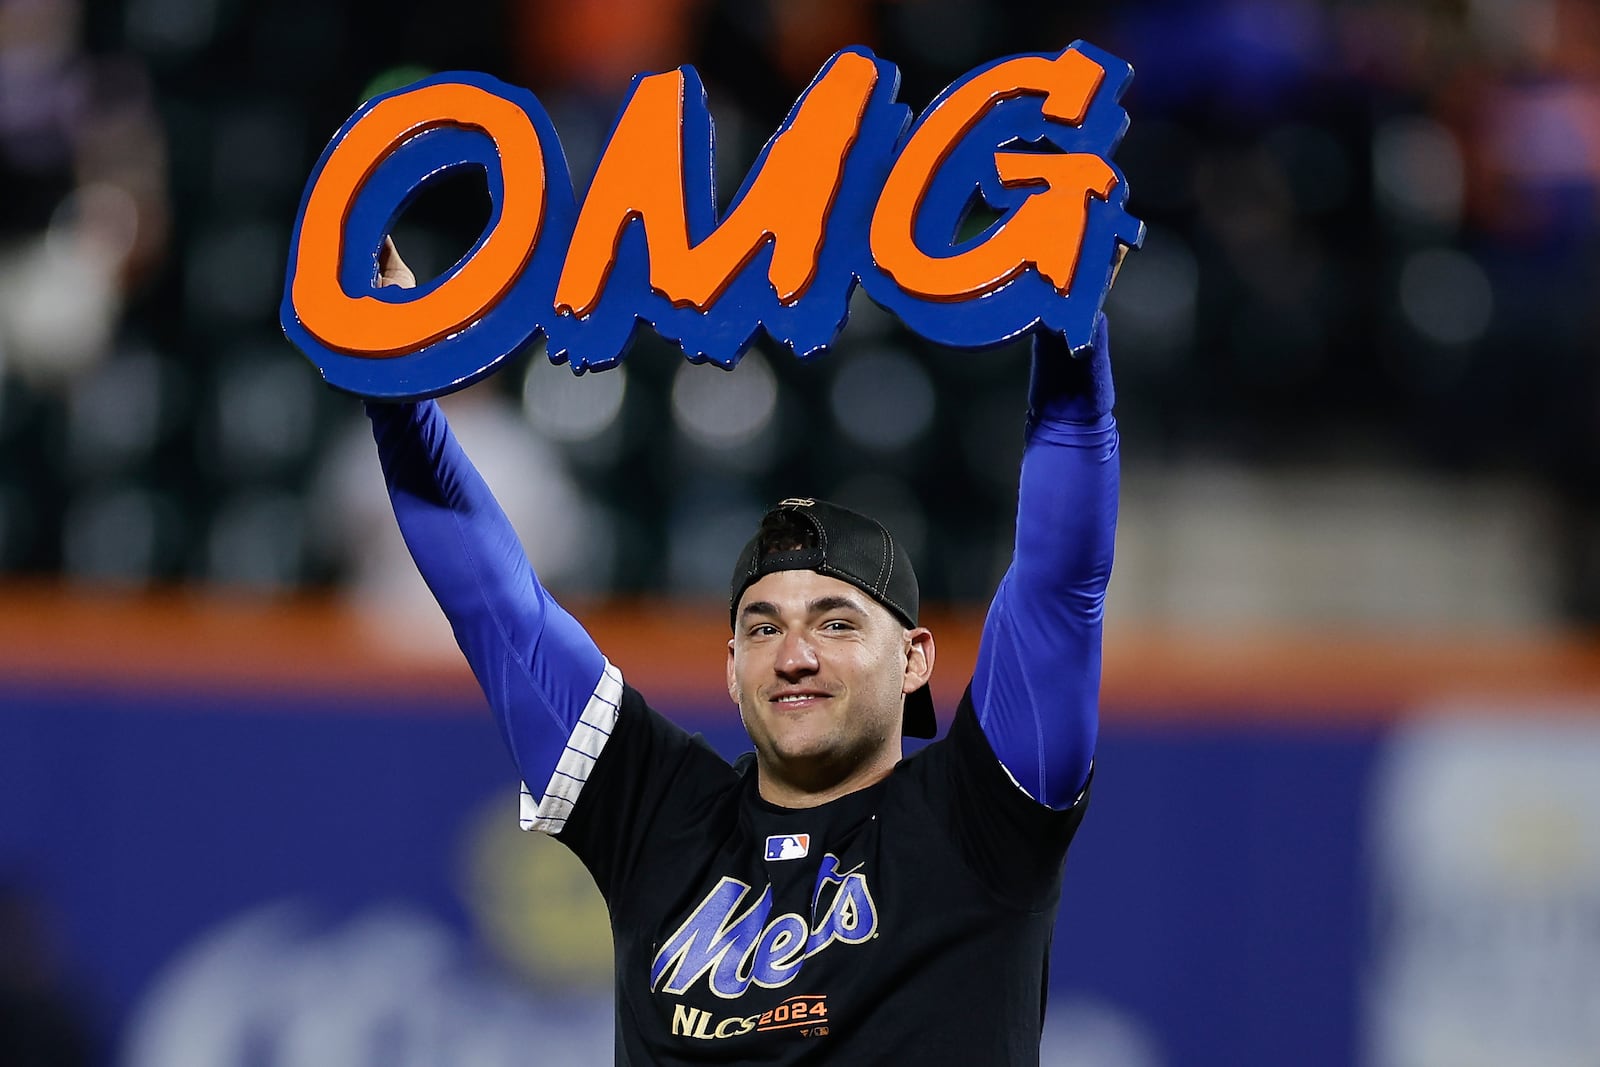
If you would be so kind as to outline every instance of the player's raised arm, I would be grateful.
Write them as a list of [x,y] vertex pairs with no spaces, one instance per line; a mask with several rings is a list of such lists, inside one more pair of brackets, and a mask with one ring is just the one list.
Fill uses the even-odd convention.
[[[457,640],[486,695],[524,779],[532,790],[542,790],[551,779],[587,708],[608,698],[614,707],[622,685],[584,629],[541,585],[508,518],[458,443],[437,403],[370,403],[366,405],[392,505],[402,533],[421,574],[449,620]],[[387,239],[379,263],[381,284],[415,285],[412,275]]]
[[1072,805],[1087,782],[1097,738],[1103,607],[1112,564],[1118,495],[1119,461],[1106,323],[1103,314],[1096,323],[1092,356],[1074,358],[1056,335],[1035,337],[1025,449],[1020,480],[1014,557],[998,588],[987,617],[972,685],[973,706],[995,753],[1021,787],[1037,801],[1057,809]]

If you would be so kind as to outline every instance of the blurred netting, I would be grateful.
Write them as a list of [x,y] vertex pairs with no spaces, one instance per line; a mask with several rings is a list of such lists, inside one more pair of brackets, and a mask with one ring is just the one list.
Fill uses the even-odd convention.
[[[360,405],[323,387],[276,326],[288,234],[305,177],[329,137],[365,97],[432,70],[480,69],[536,91],[553,116],[581,185],[632,73],[694,62],[705,76],[715,117],[724,197],[828,54],[864,42],[902,69],[901,98],[919,110],[951,79],[997,56],[1089,39],[1135,64],[1131,130],[1118,156],[1150,235],[1110,300],[1126,467],[1126,546],[1117,591],[1132,612],[1189,618],[1219,603],[1250,616],[1600,620],[1600,12],[1584,0],[1461,3],[1205,0],[1064,5],[970,0],[574,2],[383,6],[289,0],[262,8],[210,0],[0,0],[0,572],[100,583],[214,582],[268,593],[361,581],[368,526],[339,518],[375,467],[360,446]],[[622,370],[576,380],[533,351],[455,404],[457,425],[478,421],[508,458],[495,486],[516,497],[553,585],[582,591],[716,594],[737,547],[765,503],[801,492],[874,509],[914,547],[929,600],[982,598],[1006,558],[1027,354],[1018,346],[978,356],[929,349],[859,295],[839,349],[808,364],[763,344],[732,375],[690,364],[644,331]],[[489,209],[480,176],[433,187],[402,218],[397,237],[420,277],[444,271],[480,233]]]

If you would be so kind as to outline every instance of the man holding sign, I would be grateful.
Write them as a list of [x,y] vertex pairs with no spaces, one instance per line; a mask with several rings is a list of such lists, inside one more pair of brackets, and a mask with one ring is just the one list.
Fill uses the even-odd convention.
[[[1124,247],[1143,238],[1110,155],[1127,122],[1116,102],[1132,68],[1080,42],[1060,52],[1000,60],[955,83],[914,124],[894,98],[894,69],[859,48],[838,53],[796,105],[726,212],[714,209],[707,154],[691,167],[686,145],[710,141],[709,116],[692,102],[690,70],[637,78],[581,206],[556,160],[558,141],[536,99],[481,76],[442,75],[363,106],[324,154],[303,201],[286,283],[283,325],[331,383],[366,397],[386,481],[404,538],[485,692],[523,779],[523,827],[558,838],[583,860],[608,903],[614,937],[618,1064],[1037,1064],[1064,856],[1086,809],[1097,728],[1103,603],[1112,563],[1119,456],[1103,301]],[[791,497],[771,508],[732,567],[725,682],[754,748],[732,764],[656,712],[539,582],[511,526],[430,398],[484,377],[537,331],[576,368],[610,366],[641,318],[696,357],[731,366],[758,331],[808,355],[835,337],[856,284],[926,339],[980,349],[1031,331],[1034,343],[1013,558],[987,614],[976,670],[945,737],[903,759],[903,737],[934,737],[935,636],[921,624],[913,564],[881,523],[821,500]],[[464,164],[489,167],[495,214],[484,237],[453,270],[419,288],[386,235],[394,217],[427,176]],[[1001,216],[975,236],[954,239],[978,197]]]
[[[918,589],[909,559],[879,523],[822,501],[787,499],[769,512],[733,569],[726,681],[755,749],[732,765],[653,710],[538,581],[512,529],[432,402],[368,405],[397,519],[489,700],[524,779],[523,824],[568,844],[592,872],[610,908],[615,946],[618,1064],[733,1063],[1037,1064],[1063,857],[1086,808],[1096,732],[1103,601],[1112,561],[1119,459],[1104,317],[1099,319],[1091,355],[1075,359],[1055,337],[1035,337],[1014,557],[989,609],[975,674],[946,737],[902,760],[902,736],[933,736],[935,722],[927,685],[935,665],[935,637],[918,623]],[[380,281],[407,286],[411,275],[386,241]]]

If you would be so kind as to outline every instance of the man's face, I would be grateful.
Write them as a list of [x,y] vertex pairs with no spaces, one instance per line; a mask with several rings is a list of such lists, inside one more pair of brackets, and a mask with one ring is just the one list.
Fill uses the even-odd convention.
[[885,608],[852,584],[808,570],[773,572],[750,585],[740,599],[727,665],[728,690],[756,747],[763,774],[805,792],[824,792],[864,776],[876,781],[900,756],[904,695],[925,683],[932,666],[931,641],[925,629],[908,630]]

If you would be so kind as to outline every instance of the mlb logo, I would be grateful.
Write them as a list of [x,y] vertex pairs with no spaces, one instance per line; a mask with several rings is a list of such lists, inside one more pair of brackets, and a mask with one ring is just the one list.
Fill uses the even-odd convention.
[[803,858],[809,853],[809,834],[796,834],[792,835],[776,835],[767,837],[766,841],[765,860],[785,860]]

